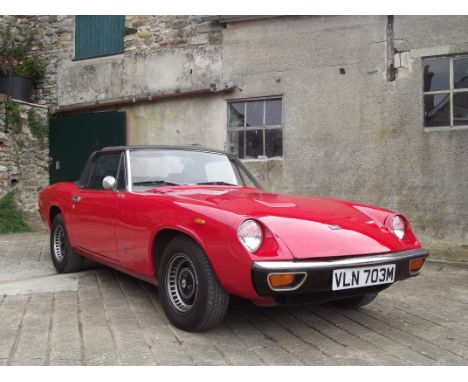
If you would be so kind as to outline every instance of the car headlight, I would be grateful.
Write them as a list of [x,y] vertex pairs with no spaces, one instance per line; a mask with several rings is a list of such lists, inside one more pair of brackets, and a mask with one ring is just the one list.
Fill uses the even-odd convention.
[[239,226],[238,231],[238,235],[239,239],[248,251],[252,253],[258,250],[263,240],[263,232],[262,228],[259,223],[253,220],[246,220]]
[[392,229],[395,235],[401,240],[405,236],[406,228],[406,224],[404,220],[400,215],[397,215],[392,218]]

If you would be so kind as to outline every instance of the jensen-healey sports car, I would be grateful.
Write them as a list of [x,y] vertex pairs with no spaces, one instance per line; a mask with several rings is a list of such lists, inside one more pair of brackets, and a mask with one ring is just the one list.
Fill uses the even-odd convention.
[[162,306],[170,321],[179,328],[190,331],[206,330],[220,323],[227,309],[231,294],[264,306],[313,303],[329,301],[342,307],[356,308],[369,303],[383,290],[396,282],[419,274],[428,254],[421,246],[404,215],[373,206],[323,197],[291,195],[266,192],[238,158],[224,152],[196,147],[154,146],[124,146],[104,148],[91,154],[78,181],[57,183],[40,191],[38,199],[41,216],[50,228],[50,246],[52,262],[59,273],[78,271],[90,260],[129,274],[157,286]]

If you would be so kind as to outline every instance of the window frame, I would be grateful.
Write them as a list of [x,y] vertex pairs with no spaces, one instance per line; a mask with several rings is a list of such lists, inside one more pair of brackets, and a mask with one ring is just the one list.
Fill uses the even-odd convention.
[[[122,151],[120,157],[119,166],[118,166],[116,182],[115,190],[113,191],[121,192],[126,191],[128,188],[127,175],[128,175],[127,171],[126,160],[126,156],[124,151]],[[119,187],[120,173],[120,172],[123,166],[123,183],[124,183],[123,187]]]
[[[282,134],[282,156],[268,157],[265,154],[260,158],[245,158],[247,141],[245,133],[244,134],[244,146],[243,150],[244,154],[244,158],[238,158],[241,160],[249,160],[253,161],[257,160],[262,161],[283,158],[284,156],[284,144],[283,146],[284,138],[284,100],[283,95],[272,95],[274,96],[259,97],[236,99],[227,99],[227,126],[226,151],[231,154],[236,154],[230,152],[231,142],[229,133],[242,131],[243,132],[249,131],[262,130],[263,135],[262,150],[263,154],[266,153],[266,130],[273,130],[280,129]],[[270,100],[281,100],[281,125],[265,125],[266,119],[266,102],[263,102],[263,126],[247,126],[247,103],[252,102],[267,101]],[[244,103],[244,126],[240,127],[229,127],[230,115],[230,105],[235,103]]]
[[[468,88],[454,88],[454,72],[453,65],[454,59],[463,58],[468,59],[468,54],[455,55],[429,56],[421,58],[422,94],[423,123],[423,129],[426,131],[449,131],[461,129],[468,129],[468,122],[464,125],[454,125],[453,120],[454,111],[453,100],[453,95],[457,93],[468,93]],[[444,58],[449,60],[449,89],[445,90],[428,91],[424,91],[424,60],[438,59],[442,59]],[[424,100],[426,95],[436,95],[439,94],[449,94],[449,125],[443,126],[425,126],[425,107]]]

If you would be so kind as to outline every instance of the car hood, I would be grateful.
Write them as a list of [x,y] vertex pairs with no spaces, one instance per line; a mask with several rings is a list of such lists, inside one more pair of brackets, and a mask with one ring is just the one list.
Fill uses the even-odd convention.
[[249,218],[253,218],[262,222],[266,228],[270,230],[277,240],[282,241],[290,251],[294,258],[301,259],[316,257],[324,258],[329,257],[381,253],[406,249],[409,247],[404,244],[385,228],[384,221],[393,212],[376,207],[335,199],[313,196],[304,196],[264,192],[255,188],[210,186],[208,187],[169,187],[159,188],[156,192],[170,195],[178,199],[186,205],[189,201],[205,204]]

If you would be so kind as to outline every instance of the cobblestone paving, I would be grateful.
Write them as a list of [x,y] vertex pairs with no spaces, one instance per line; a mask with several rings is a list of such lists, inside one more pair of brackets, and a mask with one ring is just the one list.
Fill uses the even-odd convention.
[[342,310],[327,304],[292,308],[259,308],[245,301],[234,299],[221,326],[209,332],[192,334],[176,329],[168,323],[157,296],[157,288],[121,273],[103,268],[67,275],[57,275],[50,261],[47,233],[0,235],[0,356],[0,365],[468,365],[468,269],[433,263],[427,264],[421,276],[397,284],[385,291],[370,305],[360,310]]

